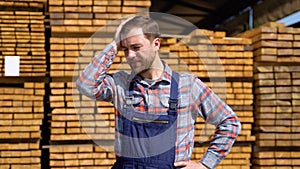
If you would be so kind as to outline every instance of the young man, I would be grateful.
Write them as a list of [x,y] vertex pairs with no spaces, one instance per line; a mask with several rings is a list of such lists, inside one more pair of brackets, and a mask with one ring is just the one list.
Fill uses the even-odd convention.
[[[77,87],[80,92],[93,99],[106,101],[114,103],[115,109],[116,132],[115,149],[117,160],[112,169],[129,169],[136,168],[155,169],[153,168],[166,169],[180,168],[189,169],[196,169],[215,168],[220,162],[229,152],[237,136],[240,131],[241,125],[237,117],[230,107],[221,100],[199,79],[195,76],[190,74],[174,72],[165,62],[161,60],[159,55],[160,43],[159,35],[160,35],[158,24],[148,16],[135,16],[122,23],[117,30],[115,36],[114,41],[105,48],[100,54],[95,56],[91,62],[85,69],[77,80]],[[208,123],[216,125],[216,130],[213,138],[207,151],[199,162],[190,161],[194,143],[194,136],[196,117],[198,114]],[[131,68],[131,75],[124,71],[120,71],[112,75],[107,74],[109,69],[119,50],[124,50],[126,59]]]

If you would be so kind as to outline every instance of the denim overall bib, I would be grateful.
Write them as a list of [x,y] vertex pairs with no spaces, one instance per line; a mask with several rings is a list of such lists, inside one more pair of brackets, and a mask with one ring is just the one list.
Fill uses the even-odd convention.
[[[175,155],[175,145],[177,136],[176,132],[178,111],[177,113],[178,99],[178,88],[179,74],[173,71],[172,75],[170,91],[169,107],[167,113],[160,115],[144,113],[134,110],[133,105],[127,104],[118,122],[121,128],[119,132],[120,134],[121,148],[120,153],[112,169],[176,169],[181,167],[174,167]],[[133,83],[131,83],[128,91],[126,92],[127,98],[126,102],[129,103],[133,96]]]

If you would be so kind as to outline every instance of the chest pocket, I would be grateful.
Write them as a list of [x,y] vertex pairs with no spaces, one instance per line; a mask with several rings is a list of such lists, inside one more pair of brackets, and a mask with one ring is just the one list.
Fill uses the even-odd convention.
[[[181,109],[189,107],[191,103],[190,98],[188,95],[181,95],[179,98],[178,102],[179,104],[179,108],[181,108]],[[169,97],[163,97],[160,99],[160,103],[162,107],[167,108],[169,107]]]

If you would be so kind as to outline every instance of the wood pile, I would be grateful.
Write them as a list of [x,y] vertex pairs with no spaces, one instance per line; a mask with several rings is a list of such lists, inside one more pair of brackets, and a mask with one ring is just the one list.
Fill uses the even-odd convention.
[[[100,28],[110,23],[108,22],[122,18],[122,16],[127,15],[145,12],[148,12],[151,2],[147,0],[134,1],[130,0],[120,1],[122,0],[112,0],[114,1],[106,0],[87,0],[83,1],[75,0],[49,0],[50,24],[52,33],[88,33],[92,34]],[[111,32],[115,30],[108,27],[104,30]]]
[[[44,109],[45,87],[44,78],[46,75],[46,68],[45,35],[44,14],[41,12],[45,4],[46,0],[2,0],[0,3],[0,82],[0,161],[0,169],[41,169],[41,165],[42,150],[40,149],[42,137],[42,127],[44,116]],[[20,56],[20,78],[11,78],[5,77],[5,56]]]
[[299,150],[293,147],[300,147],[299,126],[299,122],[300,116],[299,112],[300,70],[299,54],[300,46],[300,28],[285,27],[283,23],[270,22],[255,29],[244,33],[238,36],[243,37],[251,38],[254,51],[255,65],[254,69],[255,89],[255,124],[254,131],[257,138],[255,145],[258,151],[254,153],[253,160],[255,168],[280,167],[292,168],[300,166],[294,162],[296,157],[291,155],[286,154],[285,150],[290,150],[294,154],[299,154]]
[[[46,76],[46,63],[45,40],[45,35],[44,16],[42,12],[28,11],[8,11],[4,10],[0,12],[0,50],[1,48],[0,57],[0,76],[4,77],[4,60],[5,56],[20,56],[20,76]],[[0,8],[5,6],[1,6],[1,5],[6,3],[2,2],[0,5]],[[18,3],[17,1],[12,3]]]
[[41,155],[40,145],[41,135],[41,127],[44,116],[44,100],[45,90],[44,83],[26,82],[22,84],[18,84],[14,87],[8,86],[0,87],[0,106],[1,104],[0,113],[0,168],[10,169],[29,168],[37,169],[41,167],[40,161]]
[[[118,22],[112,22],[119,19],[126,15],[149,11],[150,0],[103,0],[81,0],[6,0],[0,2],[0,43],[0,77],[4,76],[4,56],[20,56],[20,76],[41,77],[46,79],[32,79],[9,86],[7,81],[0,86],[0,111],[0,168],[10,169],[29,168],[37,169],[46,166],[41,160],[49,162],[49,168],[57,169],[88,168],[110,168],[115,160],[112,146],[107,149],[101,147],[101,141],[106,141],[111,145],[114,139],[114,117],[113,106],[109,103],[92,101],[88,98],[79,94],[74,85],[72,77],[78,75],[91,60],[93,56],[102,50],[111,41]],[[265,168],[294,168],[299,167],[299,139],[300,110],[300,29],[290,28],[278,23],[270,23],[251,31],[246,32],[236,37],[226,37],[225,32],[213,31],[199,29],[186,36],[163,36],[160,55],[175,71],[193,73],[203,81],[235,111],[242,123],[242,130],[229,156],[220,164],[219,168],[249,169],[252,163],[254,169]],[[196,161],[201,158],[216,127],[208,125],[199,117],[196,124],[195,147],[192,160]],[[119,52],[109,73],[121,70],[130,70],[123,53]],[[45,121],[49,121],[49,139],[41,145],[41,130],[47,132]],[[49,5],[46,13],[42,13],[47,2]],[[40,157],[49,150],[49,156]],[[45,58],[49,55],[49,64]],[[46,104],[47,111],[43,112]],[[44,49],[49,49],[49,54]],[[94,34],[97,30],[98,36]]]
[[3,169],[41,169],[41,155],[40,144],[37,140],[36,142],[16,143],[17,142],[7,143],[0,143],[0,168]]
[[262,169],[260,168],[266,169],[270,168],[283,169],[292,169],[299,168],[300,164],[300,160],[299,162],[300,157],[300,153],[299,151],[295,151],[292,150],[288,151],[267,151],[255,152],[253,156],[253,164],[256,165],[252,168],[255,169]]
[[[51,112],[50,113],[50,137],[51,145],[49,145],[49,158],[50,168],[56,169],[67,168],[111,168],[115,160],[115,156],[111,147],[107,150],[101,149],[101,143],[97,144],[97,141],[108,141],[113,146],[114,136],[114,110],[112,104],[104,102],[96,102],[78,93],[73,82],[72,76],[76,77],[92,59],[96,53],[104,49],[106,45],[112,41],[113,34],[119,23],[115,22],[124,16],[141,12],[148,12],[151,4],[150,0],[141,0],[137,1],[127,0],[100,0],[87,0],[83,1],[75,0],[49,0],[49,21],[51,33],[50,42],[50,49],[49,53],[50,57],[50,77],[53,80],[49,83],[50,93],[49,100]],[[118,70],[121,61],[120,57],[112,68],[111,72]]]
[[51,142],[60,141],[70,141],[74,142],[78,141],[103,140],[114,140],[114,110],[112,104],[105,102],[98,102],[92,101],[88,98],[84,96],[77,94],[76,88],[72,82],[51,82],[50,85],[51,90],[50,101],[50,108],[52,109],[51,118]]
[[108,151],[98,146],[95,146],[91,144],[77,144],[79,145],[74,145],[54,146],[50,147],[50,166],[52,169],[73,168],[98,169],[96,168],[106,169],[110,169],[113,164],[114,164],[115,160],[115,154]]
[[177,64],[183,65],[187,65],[188,69],[197,76],[201,78],[224,77],[229,78],[233,77],[234,78],[240,77],[252,79],[253,75],[253,56],[252,49],[250,46],[251,40],[244,38],[238,38],[226,37],[225,32],[211,31],[207,30],[197,29],[191,33],[187,36],[183,38],[178,41],[174,40],[167,40],[166,42],[169,47],[164,47],[163,45],[162,51],[165,53],[171,52],[168,57],[170,57],[170,63],[176,64],[174,60],[176,56],[180,59]]

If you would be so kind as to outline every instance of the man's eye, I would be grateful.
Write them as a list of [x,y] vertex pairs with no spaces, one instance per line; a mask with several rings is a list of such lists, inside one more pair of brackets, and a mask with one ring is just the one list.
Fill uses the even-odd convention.
[[140,48],[140,46],[134,46],[133,49],[135,50],[139,50]]

